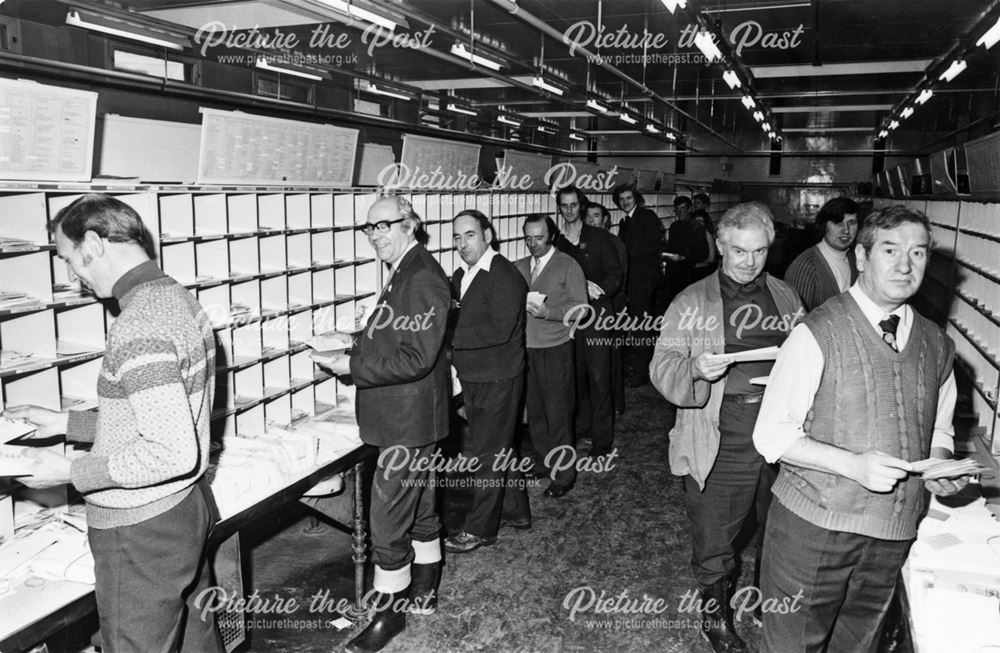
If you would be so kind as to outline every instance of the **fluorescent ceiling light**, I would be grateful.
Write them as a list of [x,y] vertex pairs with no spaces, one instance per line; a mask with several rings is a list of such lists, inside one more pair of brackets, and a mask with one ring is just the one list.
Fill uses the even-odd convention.
[[66,24],[149,44],[179,51],[183,51],[190,43],[186,40],[176,37],[177,40],[166,40],[170,35],[164,32],[143,26],[128,23],[123,20],[112,17],[90,12],[85,12],[75,9],[70,9],[66,16]]
[[677,136],[673,133],[667,132],[665,135],[667,139],[671,141],[675,141],[677,140]]
[[754,108],[757,104],[751,95],[745,95],[741,100],[743,104],[748,110]]
[[543,77],[539,75],[534,77],[531,82],[533,86],[537,87],[559,96],[563,96],[564,90],[545,81]]
[[764,115],[761,111],[757,110],[759,111],[754,112],[753,116],[756,121],[760,122],[764,120]]
[[666,9],[672,14],[675,13],[677,8],[686,8],[687,4],[687,0],[661,0]]
[[878,138],[883,139],[887,137],[889,132],[884,129],[878,133]]
[[656,134],[661,133],[661,130],[651,123],[650,123],[645,126],[646,131],[650,133]]
[[1000,39],[1000,19],[998,19],[996,23],[976,42],[976,45],[983,45],[987,50],[993,47]]
[[375,94],[399,99],[408,101],[414,99],[412,96],[378,87],[373,83],[369,81],[365,81],[359,86],[360,90]]
[[256,68],[269,71],[296,76],[316,81],[320,81],[324,79],[321,75],[292,68],[288,68],[281,66],[276,66],[268,63],[264,56],[258,56],[256,59]]
[[776,137],[776,133],[773,131],[769,131],[768,133],[769,139],[770,137],[773,141]]
[[901,116],[904,120],[905,119],[909,118],[914,112],[914,111],[913,107],[908,106],[901,111]]
[[933,91],[929,89],[923,89],[916,99],[917,103],[922,105],[926,103],[933,95]]
[[317,2],[359,19],[384,27],[391,31],[398,27],[396,22],[388,18],[343,0],[316,0]]
[[521,121],[515,120],[504,115],[500,115],[496,118],[498,122],[510,125],[516,127],[521,127]]
[[637,124],[637,120],[628,113],[624,111],[619,113],[619,117],[625,122],[632,125]]
[[727,69],[723,74],[723,79],[731,89],[741,88],[742,84],[737,73],[731,69]]
[[595,100],[592,99],[587,101],[586,105],[587,107],[601,112],[607,114],[611,113],[609,109]]
[[464,43],[456,43],[452,45],[451,53],[469,61],[497,71],[501,70],[501,64],[492,60],[473,53],[466,49]]
[[967,64],[964,59],[956,59],[945,72],[940,75],[939,79],[949,82],[956,78],[957,76],[967,68]]
[[708,31],[702,30],[694,37],[694,43],[710,63],[714,62],[717,59],[722,60],[722,53],[716,45],[712,36]]
[[892,120],[889,124],[888,127],[889,131],[894,130],[899,127],[900,123],[896,120]]
[[544,125],[539,125],[536,127],[537,131],[549,134],[553,134],[556,133],[555,130],[548,126]]
[[765,122],[761,124],[763,131],[767,132],[771,131],[771,128],[769,123]]
[[471,116],[477,116],[477,112],[468,108],[463,107],[459,105],[452,103],[448,103],[446,107],[448,111],[452,111],[453,112]]
[[572,132],[568,135],[570,139],[576,141],[584,141],[585,139],[583,136],[576,132]]

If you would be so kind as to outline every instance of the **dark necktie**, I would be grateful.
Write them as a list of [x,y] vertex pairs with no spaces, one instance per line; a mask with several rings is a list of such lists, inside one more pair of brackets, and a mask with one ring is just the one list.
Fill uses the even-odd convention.
[[879,326],[882,331],[882,339],[891,347],[893,351],[898,352],[898,348],[896,340],[896,334],[900,319],[899,315],[891,314],[885,319],[879,322]]

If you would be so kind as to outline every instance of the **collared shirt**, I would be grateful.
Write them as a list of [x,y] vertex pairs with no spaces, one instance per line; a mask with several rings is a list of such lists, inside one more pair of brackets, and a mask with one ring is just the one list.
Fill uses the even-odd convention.
[[556,250],[555,245],[551,246],[546,254],[539,258],[532,257],[531,262],[531,278],[537,278],[541,273],[545,266],[551,259]]
[[121,276],[116,282],[112,289],[113,296],[120,302],[125,295],[139,284],[161,278],[166,276],[153,260],[148,260],[134,267]]
[[[768,462],[777,462],[795,441],[806,435],[802,427],[820,384],[824,367],[822,351],[811,331],[803,323],[795,327],[783,346],[772,371],[753,435],[755,446]],[[954,374],[952,371],[939,390],[936,416],[931,445],[952,451],[954,434],[952,422],[957,394]],[[881,329],[877,324],[888,316],[861,290],[857,282],[849,292],[880,337]],[[901,316],[896,338],[900,351],[905,347],[913,324],[912,308],[904,304],[891,313]]]
[[463,298],[476,274],[481,270],[490,271],[492,262],[497,253],[493,248],[488,246],[480,258],[474,265],[470,266],[460,259],[459,267],[464,271],[460,286],[460,299]]
[[389,264],[390,273],[385,279],[385,283],[383,287],[383,291],[389,287],[393,276],[399,263],[406,257],[407,253],[415,247],[418,243],[414,238],[393,265]]
[[821,240],[818,246],[820,252],[831,269],[840,292],[847,290],[850,286],[851,278],[851,274],[850,263],[847,251],[839,251],[830,246],[825,240]]
[[[720,269],[718,273],[720,282],[720,292],[723,302],[723,321],[725,337],[725,354],[781,345],[787,335],[786,331],[776,330],[773,326],[783,323],[776,304],[767,286],[764,273],[745,285],[733,280]],[[769,375],[773,364],[771,361],[751,361],[731,365],[727,370],[725,394],[760,394],[763,387],[749,383],[752,378]]]

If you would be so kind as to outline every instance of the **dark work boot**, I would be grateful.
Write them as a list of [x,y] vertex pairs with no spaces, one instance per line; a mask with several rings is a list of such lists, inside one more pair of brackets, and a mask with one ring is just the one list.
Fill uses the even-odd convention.
[[412,563],[411,568],[411,584],[409,590],[409,598],[410,602],[409,613],[417,615],[431,615],[436,611],[438,596],[438,587],[440,576],[441,562],[425,564]]
[[701,631],[703,636],[710,644],[715,653],[748,653],[748,648],[736,632],[732,621],[733,611],[730,602],[732,595],[732,585],[729,579],[723,578],[708,586],[701,588],[701,599],[702,603],[701,616],[702,620]]
[[369,625],[349,642],[345,650],[349,653],[375,653],[382,650],[397,635],[405,630],[405,612],[404,607],[408,598],[409,588],[400,592],[391,594],[376,592],[372,594],[372,607],[375,612]]

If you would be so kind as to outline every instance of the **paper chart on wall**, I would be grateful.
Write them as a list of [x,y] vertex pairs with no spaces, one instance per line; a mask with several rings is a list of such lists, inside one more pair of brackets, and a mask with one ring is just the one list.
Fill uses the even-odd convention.
[[90,181],[91,169],[94,145],[97,93],[40,84],[26,80],[0,79],[0,178],[16,180],[63,181]]

